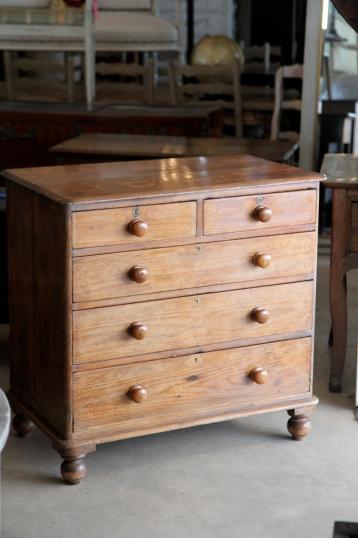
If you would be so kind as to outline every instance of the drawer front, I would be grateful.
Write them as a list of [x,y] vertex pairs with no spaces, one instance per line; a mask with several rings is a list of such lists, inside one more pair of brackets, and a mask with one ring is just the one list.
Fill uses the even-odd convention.
[[196,236],[196,202],[191,202],[120,208],[78,212],[73,213],[72,221],[73,231],[73,248],[82,248],[114,245],[118,244],[137,243],[147,241],[191,237]]
[[354,252],[358,252],[358,203],[354,202],[356,203],[352,203],[351,221],[350,240],[350,250]]
[[127,357],[138,356],[155,352],[174,350],[238,340],[310,330],[312,325],[313,281],[263,287],[200,295],[140,303],[78,311],[73,312],[73,363],[81,363]]
[[277,236],[173,247],[75,258],[73,262],[73,298],[75,302],[98,300],[155,292],[184,289],[220,284],[254,281],[258,279],[293,276],[313,273],[315,264],[316,250],[316,241],[314,232]]
[[[213,416],[238,409],[241,405],[272,400],[307,393],[310,388],[311,338],[300,339],[199,354],[84,372],[74,374],[74,417],[75,433],[93,429],[104,429],[109,427],[111,433],[119,432],[126,433],[154,428],[162,425],[183,424],[188,421]],[[256,383],[252,370],[261,368],[261,382],[264,375],[264,384]]]
[[316,192],[311,190],[269,194],[263,196],[246,196],[230,198],[206,200],[204,206],[204,232],[207,236],[211,234],[230,233],[251,230],[260,231],[283,227],[316,223]]

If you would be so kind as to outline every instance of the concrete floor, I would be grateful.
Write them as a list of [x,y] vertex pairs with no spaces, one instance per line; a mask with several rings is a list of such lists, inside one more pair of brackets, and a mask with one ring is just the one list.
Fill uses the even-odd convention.
[[[89,475],[80,486],[72,487],[63,486],[59,477],[60,460],[43,434],[37,430],[29,440],[10,437],[2,461],[2,538],[139,538],[262,538],[331,538],[334,520],[358,521],[358,424],[353,415],[355,358],[354,326],[358,305],[358,276],[350,276],[349,306],[352,320],[343,394],[330,394],[327,390],[329,360],[327,346],[329,323],[327,284],[328,280],[328,256],[320,256],[319,269],[315,377],[315,392],[322,402],[313,418],[313,432],[303,443],[292,442],[286,432],[287,413],[278,413],[162,434],[99,446],[96,453],[88,457]],[[1,386],[7,389],[6,336],[3,330],[1,344]]]

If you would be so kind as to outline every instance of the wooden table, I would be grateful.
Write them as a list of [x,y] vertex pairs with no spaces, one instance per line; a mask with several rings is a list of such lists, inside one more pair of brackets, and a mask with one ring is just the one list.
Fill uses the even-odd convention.
[[102,162],[108,160],[126,160],[146,158],[162,158],[192,156],[231,155],[250,154],[276,162],[287,162],[297,147],[292,141],[279,141],[275,142],[268,140],[224,138],[211,138],[179,137],[136,135],[106,134],[84,134],[66,141],[53,147],[51,151],[57,154],[66,163]]
[[13,167],[29,167],[53,164],[53,155],[47,151],[52,146],[82,133],[94,132],[194,136],[222,136],[222,110],[216,106],[193,106],[189,107],[157,106],[129,106],[117,105],[100,107],[92,112],[88,112],[85,106],[80,104],[56,104],[12,102],[0,102],[0,132],[1,138],[0,151],[1,169]]
[[332,324],[331,340],[332,350],[330,381],[329,387],[332,392],[341,392],[341,380],[345,362],[347,339],[347,307],[346,303],[347,287],[346,275],[349,270],[358,268],[358,155],[346,154],[326,154],[320,171],[328,176],[328,180],[325,185],[333,189],[333,204],[331,250],[330,285],[330,308]]
[[12,323],[10,348],[11,378],[10,400],[16,414],[12,425],[21,437],[31,432],[34,423],[46,433],[63,459],[61,472],[66,483],[77,484],[86,474],[85,458],[100,443],[275,411],[289,411],[288,430],[295,440],[301,440],[311,431],[309,416],[318,401],[312,393],[312,370],[316,263],[318,174],[244,155],[189,158],[37,168],[7,171],[9,204],[9,264]]

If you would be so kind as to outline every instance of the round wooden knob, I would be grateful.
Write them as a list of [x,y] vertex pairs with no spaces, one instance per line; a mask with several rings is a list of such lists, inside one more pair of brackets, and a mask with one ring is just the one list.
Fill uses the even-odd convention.
[[258,206],[254,209],[253,214],[253,218],[256,220],[264,223],[270,221],[272,217],[272,211],[270,208],[262,206]]
[[140,237],[144,236],[148,230],[148,224],[145,222],[139,219],[133,219],[128,225],[128,229],[131,234]]
[[258,307],[256,308],[255,308],[251,311],[250,316],[252,320],[262,324],[266,323],[269,319],[269,312],[267,309]]
[[149,273],[147,269],[143,267],[139,266],[134,266],[129,270],[128,275],[130,279],[137,283],[142,283],[146,281],[149,275]]
[[258,384],[265,384],[268,380],[268,371],[260,367],[257,367],[250,371],[249,376],[251,380]]
[[255,253],[252,259],[253,264],[259,267],[264,268],[268,267],[271,263],[272,259],[270,255],[263,252],[258,252],[256,253]]
[[132,386],[129,390],[127,394],[130,400],[131,400],[136,403],[141,403],[147,399],[148,395],[148,394],[147,390],[140,385],[138,384]]
[[147,326],[139,322],[135,322],[130,325],[130,326],[128,330],[129,334],[134,338],[138,340],[141,340],[145,338],[148,330]]

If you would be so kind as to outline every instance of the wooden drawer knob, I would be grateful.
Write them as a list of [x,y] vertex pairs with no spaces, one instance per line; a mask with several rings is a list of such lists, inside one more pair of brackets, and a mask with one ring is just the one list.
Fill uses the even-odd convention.
[[147,269],[143,267],[139,266],[134,266],[129,270],[128,274],[129,278],[133,281],[137,283],[144,283],[147,279],[149,275],[149,273]]
[[128,229],[130,233],[131,234],[140,237],[144,236],[147,233],[148,229],[148,224],[145,222],[139,219],[133,219],[128,225]]
[[129,390],[127,394],[130,400],[131,400],[136,403],[141,403],[147,399],[148,394],[147,390],[140,385],[138,384],[137,384],[132,386]]
[[268,267],[271,263],[272,259],[270,255],[263,252],[258,252],[256,253],[255,253],[252,259],[253,264],[259,267],[264,268]]
[[255,308],[251,311],[250,316],[252,320],[262,324],[266,323],[269,319],[269,311],[264,308],[259,307]]
[[265,384],[268,380],[268,371],[260,367],[257,367],[250,371],[249,376],[251,380],[258,384]]
[[253,214],[253,218],[258,221],[265,223],[271,220],[272,216],[272,211],[270,208],[262,206],[258,206],[254,209]]
[[133,322],[128,329],[129,335],[138,340],[141,340],[145,338],[148,330],[147,326],[139,322]]

